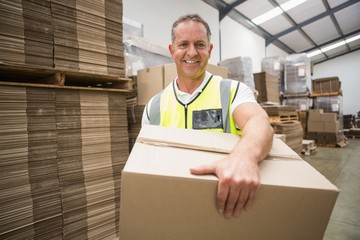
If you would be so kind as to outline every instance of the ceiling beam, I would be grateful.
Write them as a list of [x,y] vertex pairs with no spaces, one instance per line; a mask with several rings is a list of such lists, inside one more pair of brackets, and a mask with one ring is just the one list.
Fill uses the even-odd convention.
[[358,48],[355,48],[349,51],[345,52],[329,57],[325,59],[320,60],[312,62],[314,65],[319,64],[324,62],[338,57],[343,56],[352,52],[354,52],[360,50],[360,47],[356,47]]
[[221,21],[232,9],[246,1],[247,0],[238,0],[234,2],[230,4],[229,4],[224,8],[219,11],[219,21]]
[[287,29],[281,32],[270,37],[266,38],[266,46],[267,46],[277,39],[284,35],[301,28],[320,19],[330,15],[336,12],[352,5],[360,1],[360,0],[350,0],[346,2],[335,7],[316,16],[305,21]]
[[304,50],[304,52],[310,52],[317,49],[330,45],[339,41],[340,40],[344,40],[346,38],[350,37],[354,35],[358,35],[356,34],[360,33],[360,29],[353,31],[340,37],[333,39],[315,47],[309,48],[311,49]]

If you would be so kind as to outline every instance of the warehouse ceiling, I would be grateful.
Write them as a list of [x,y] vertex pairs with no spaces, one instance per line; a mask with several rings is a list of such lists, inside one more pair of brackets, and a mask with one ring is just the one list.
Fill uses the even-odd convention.
[[[227,16],[238,22],[250,30],[265,38],[266,46],[273,44],[280,48],[289,54],[298,53],[307,53],[310,58],[312,63],[317,64],[328,60],[360,49],[360,0],[302,0],[296,1],[300,4],[288,10],[286,4],[291,0],[202,0],[219,11],[219,21]],[[255,18],[271,10],[274,11],[280,11],[280,14],[262,23],[255,24]],[[341,46],[334,47],[334,44],[339,45]]]

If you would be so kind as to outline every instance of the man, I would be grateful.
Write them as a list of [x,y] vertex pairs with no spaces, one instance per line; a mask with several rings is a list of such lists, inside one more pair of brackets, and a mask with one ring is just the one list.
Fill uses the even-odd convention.
[[151,99],[144,110],[142,124],[150,124],[173,127],[196,129],[201,129],[220,132],[227,132],[242,135],[241,139],[229,154],[216,162],[190,169],[192,174],[215,174],[219,179],[218,183],[216,209],[226,217],[239,216],[242,210],[250,207],[254,201],[257,190],[260,184],[260,180],[258,163],[265,158],[271,148],[273,136],[273,130],[269,123],[267,114],[257,103],[251,90],[245,84],[231,80],[223,80],[218,76],[214,76],[206,70],[213,46],[210,42],[211,32],[207,23],[198,14],[191,14],[180,17],[173,25],[171,34],[172,42],[168,48],[176,65],[178,77],[161,92]]

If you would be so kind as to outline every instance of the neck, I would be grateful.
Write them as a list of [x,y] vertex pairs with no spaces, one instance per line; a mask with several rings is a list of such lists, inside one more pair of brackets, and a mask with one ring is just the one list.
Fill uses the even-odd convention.
[[199,87],[204,80],[205,79],[205,75],[200,78],[194,79],[192,79],[178,78],[176,82],[179,90],[180,90],[183,92],[185,92],[191,94]]

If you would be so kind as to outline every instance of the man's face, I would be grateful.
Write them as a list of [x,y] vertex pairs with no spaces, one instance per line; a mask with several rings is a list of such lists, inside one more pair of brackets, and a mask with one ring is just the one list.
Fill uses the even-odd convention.
[[191,21],[187,21],[179,24],[176,28],[174,41],[169,47],[170,52],[177,66],[178,76],[180,79],[183,78],[200,79],[204,75],[208,61],[210,57],[213,45],[209,43],[207,36],[206,29],[203,24],[197,22]]

